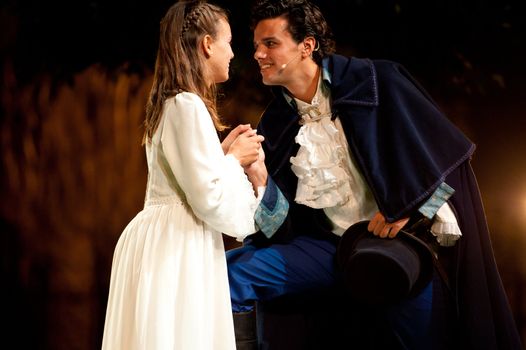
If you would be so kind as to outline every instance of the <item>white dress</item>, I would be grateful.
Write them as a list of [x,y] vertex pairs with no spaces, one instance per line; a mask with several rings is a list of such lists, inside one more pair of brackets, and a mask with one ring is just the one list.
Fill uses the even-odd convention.
[[119,239],[114,253],[102,348],[108,350],[162,349],[205,350],[235,349],[235,343],[225,255],[221,232],[240,239],[256,231],[254,224],[254,213],[258,204],[251,186],[237,160],[231,155],[225,156],[210,116],[203,102],[197,95],[185,92],[165,101],[162,118],[150,144],[146,148],[149,174],[144,208],[127,226]]

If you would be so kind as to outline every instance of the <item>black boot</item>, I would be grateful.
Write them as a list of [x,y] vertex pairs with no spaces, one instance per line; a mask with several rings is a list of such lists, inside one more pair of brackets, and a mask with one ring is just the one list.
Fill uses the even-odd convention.
[[258,348],[257,338],[256,319],[256,314],[255,310],[247,312],[235,313],[233,315],[236,344],[236,350],[257,350]]

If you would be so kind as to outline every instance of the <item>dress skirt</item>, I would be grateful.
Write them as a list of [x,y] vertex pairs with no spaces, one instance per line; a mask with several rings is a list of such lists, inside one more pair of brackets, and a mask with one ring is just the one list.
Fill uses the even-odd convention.
[[114,255],[105,328],[102,348],[109,350],[124,349],[128,350],[143,349],[151,350],[156,349],[207,350],[235,349],[231,305],[226,301],[230,300],[224,248],[221,233],[213,230],[195,216],[187,204],[175,196],[167,200],[147,202],[144,209],[126,226],[117,244]]

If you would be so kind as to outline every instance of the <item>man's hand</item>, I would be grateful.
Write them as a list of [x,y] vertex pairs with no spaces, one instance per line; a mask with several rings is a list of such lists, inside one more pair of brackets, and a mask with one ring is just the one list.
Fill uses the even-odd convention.
[[371,220],[368,226],[368,231],[372,232],[376,236],[383,238],[389,237],[390,238],[394,238],[402,228],[406,225],[410,218],[404,218],[392,223],[386,222],[385,218],[381,212],[377,212]]
[[259,155],[256,161],[247,166],[244,167],[245,172],[249,180],[252,184],[255,192],[257,196],[257,191],[258,187],[262,186],[266,186],[267,184],[268,173],[264,162],[265,156],[262,146],[259,150]]

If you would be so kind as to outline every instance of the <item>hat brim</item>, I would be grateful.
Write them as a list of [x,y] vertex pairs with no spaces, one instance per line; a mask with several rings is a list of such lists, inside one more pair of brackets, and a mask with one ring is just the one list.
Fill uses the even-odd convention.
[[[351,226],[343,235],[339,243],[336,256],[337,263],[343,274],[343,278],[352,296],[361,301],[374,304],[393,303],[402,298],[416,295],[432,280],[433,270],[433,252],[425,242],[405,230],[401,230],[395,238],[381,238],[374,235],[366,229],[370,221],[361,221]],[[412,265],[410,269],[398,263],[400,259],[414,259],[405,263],[418,264],[418,266]],[[418,275],[414,278],[410,276],[411,272]]]

